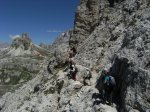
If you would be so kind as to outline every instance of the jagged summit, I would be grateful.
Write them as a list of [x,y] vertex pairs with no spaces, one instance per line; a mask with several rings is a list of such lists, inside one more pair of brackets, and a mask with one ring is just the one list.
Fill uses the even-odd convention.
[[18,37],[14,38],[11,45],[10,50],[8,53],[8,54],[16,56],[21,55],[26,55],[24,54],[29,55],[37,55],[44,56],[49,54],[49,51],[37,45],[36,45],[33,43],[32,42],[30,38],[28,33],[23,33],[21,37]]
[[31,40],[29,37],[28,33],[23,33],[21,37],[17,37],[13,39],[13,41],[11,45],[11,47],[17,49],[18,48],[22,48],[22,50],[29,50],[31,46],[32,41]]

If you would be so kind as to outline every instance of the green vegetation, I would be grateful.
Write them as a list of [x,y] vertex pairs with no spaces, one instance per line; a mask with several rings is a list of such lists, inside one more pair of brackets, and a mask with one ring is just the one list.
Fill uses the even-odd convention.
[[[20,68],[22,69],[15,69],[17,68],[11,69],[13,68],[9,69],[5,69],[7,68],[0,69],[1,74],[0,77],[1,82],[0,83],[1,84],[0,89],[0,96],[9,91],[12,92],[22,85],[24,83],[34,78],[35,76],[39,71],[39,70],[32,71],[28,71],[28,69],[24,67]],[[15,74],[16,71],[16,76]]]
[[[19,84],[19,81],[22,80],[24,81],[22,82],[25,82],[31,80],[39,71],[40,70],[32,71],[28,71],[27,68],[23,67],[22,70],[18,69],[0,69],[0,71],[1,71],[3,75],[0,76],[1,82],[2,80],[1,84],[6,85],[14,85]],[[5,71],[9,71],[13,73],[16,71],[16,72],[20,72],[20,75],[15,75],[11,76],[10,74],[10,76],[6,73],[5,72]],[[4,81],[8,79],[8,78],[10,78],[10,81],[6,82]]]
[[23,86],[21,84],[19,85],[13,85],[15,86],[9,85],[4,85],[0,86],[0,96],[1,96],[5,93],[9,91],[10,92],[12,92],[21,86]]
[[11,78],[10,76],[10,81],[5,83],[4,81],[5,86],[6,85],[15,85],[19,83],[20,77],[16,76],[12,76]]

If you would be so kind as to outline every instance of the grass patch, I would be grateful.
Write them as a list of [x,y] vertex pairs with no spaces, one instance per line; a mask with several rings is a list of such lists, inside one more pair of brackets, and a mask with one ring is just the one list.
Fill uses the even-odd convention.
[[[21,69],[23,70],[17,69],[0,69],[0,70],[2,73],[1,77],[0,75],[1,83],[1,84],[6,85],[14,85],[19,84],[19,81],[22,80],[24,81],[22,83],[26,82],[32,79],[39,71],[40,70],[32,71],[33,72],[26,70],[28,69],[24,67],[24,68]],[[6,73],[4,72],[6,71],[10,71],[11,73],[11,70],[14,74],[14,71],[19,72],[20,72],[20,74],[15,76],[11,76],[10,74],[10,76]],[[9,82],[5,82],[6,78],[7,79],[10,78],[10,81]]]

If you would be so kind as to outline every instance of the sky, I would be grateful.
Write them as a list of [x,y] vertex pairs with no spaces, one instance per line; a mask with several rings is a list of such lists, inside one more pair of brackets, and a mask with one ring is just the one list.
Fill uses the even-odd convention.
[[0,41],[5,42],[9,42],[9,44],[12,40],[11,38],[17,35],[21,35],[22,33],[27,32],[29,33],[30,37],[34,43],[39,44],[42,42],[46,44],[50,44],[51,43],[63,32],[68,30],[69,29],[73,28],[74,22],[75,12],[77,7],[79,3],[79,0],[0,0]]

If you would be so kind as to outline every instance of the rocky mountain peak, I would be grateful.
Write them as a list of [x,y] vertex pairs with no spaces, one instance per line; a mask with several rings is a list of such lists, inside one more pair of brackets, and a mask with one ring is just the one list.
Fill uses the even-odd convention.
[[24,50],[29,50],[31,46],[31,42],[32,44],[30,37],[29,39],[29,34],[27,33],[23,33],[21,37],[15,37],[17,38],[13,39],[12,46],[11,44],[12,48],[15,48],[16,49],[20,47],[21,48]]
[[15,56],[24,55],[34,55],[45,56],[49,55],[49,51],[48,50],[37,45],[33,43],[32,42],[30,38],[28,33],[23,33],[22,36],[14,38],[13,40],[10,48],[8,54]]

